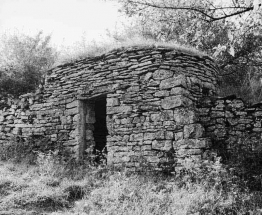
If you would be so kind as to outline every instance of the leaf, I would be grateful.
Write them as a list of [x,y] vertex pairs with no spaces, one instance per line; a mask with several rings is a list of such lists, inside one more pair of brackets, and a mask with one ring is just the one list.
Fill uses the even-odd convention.
[[233,46],[231,45],[229,50],[228,53],[232,56],[234,57],[235,55],[235,51]]
[[213,57],[217,57],[220,53],[226,50],[226,46],[224,46],[226,45],[222,46],[219,44],[218,46],[213,48],[214,49],[216,49],[215,54],[214,52]]
[[233,41],[234,37],[231,30],[229,30],[228,33],[228,37],[231,43]]

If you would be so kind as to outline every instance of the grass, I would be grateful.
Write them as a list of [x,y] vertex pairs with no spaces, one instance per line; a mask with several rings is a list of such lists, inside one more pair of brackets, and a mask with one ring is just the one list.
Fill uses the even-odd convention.
[[59,164],[54,156],[50,154],[39,154],[35,165],[29,165],[25,163],[15,163],[8,161],[0,161],[0,214],[46,214],[59,215],[66,214],[71,215],[83,214],[124,215],[179,214],[261,214],[262,210],[262,198],[261,192],[251,192],[242,184],[227,172],[218,160],[214,162],[205,162],[200,165],[193,163],[189,163],[182,173],[175,176],[165,176],[160,174],[130,173],[124,169],[120,171],[113,170],[105,167],[95,167],[88,165],[78,165],[74,162],[65,164]]
[[85,41],[81,43],[77,44],[72,48],[68,48],[62,51],[58,61],[57,61],[56,65],[63,64],[76,61],[85,58],[99,56],[108,52],[111,51],[122,48],[139,47],[163,47],[192,55],[203,56],[207,56],[207,54],[198,50],[191,46],[186,45],[182,45],[176,42],[161,42],[150,39],[147,39],[140,36],[131,38],[127,38],[123,41],[119,41],[101,42],[98,44],[94,42],[88,44],[87,45]]

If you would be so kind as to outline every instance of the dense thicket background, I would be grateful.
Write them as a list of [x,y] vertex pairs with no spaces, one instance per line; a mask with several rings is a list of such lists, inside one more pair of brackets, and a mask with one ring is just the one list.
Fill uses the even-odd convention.
[[29,36],[21,33],[5,34],[0,38],[0,92],[1,96],[11,96],[16,97],[20,95],[25,93],[32,92],[37,88],[40,83],[45,71],[51,67],[57,59],[57,52],[50,44],[51,35],[46,36],[41,31],[34,36]]

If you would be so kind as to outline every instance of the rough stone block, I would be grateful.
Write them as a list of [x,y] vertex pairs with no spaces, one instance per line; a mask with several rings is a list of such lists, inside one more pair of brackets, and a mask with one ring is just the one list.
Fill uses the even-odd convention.
[[184,128],[184,137],[185,139],[198,138],[202,137],[203,133],[204,133],[204,129],[202,125],[200,124],[188,124],[190,125],[185,125]]
[[173,96],[167,97],[163,99],[162,98],[162,102],[161,105],[163,109],[172,109],[178,107],[186,107],[192,105],[192,101],[189,99],[180,95],[176,96]]
[[174,110],[174,119],[176,123],[176,124],[180,125],[191,124],[195,122],[196,120],[196,114],[193,110],[183,109],[178,109]]
[[178,141],[183,139],[184,137],[184,133],[182,132],[179,132],[175,133],[175,140]]
[[194,149],[180,148],[182,149],[178,149],[176,152],[176,155],[179,157],[184,157],[192,155],[201,155],[203,153],[201,149]]
[[169,78],[173,76],[174,74],[172,71],[168,70],[163,70],[162,69],[155,71],[153,74],[153,78],[156,80],[161,80]]
[[132,134],[130,135],[130,139],[128,140],[133,141],[139,141],[144,139],[144,134],[143,133],[140,133],[136,134]]
[[5,118],[5,117],[0,115],[0,122],[4,122]]
[[173,95],[189,95],[190,94],[189,91],[182,87],[174,87],[176,88],[172,88],[170,94]]
[[65,110],[64,114],[67,115],[74,115],[78,113],[78,107],[74,107],[76,108],[73,108]]
[[160,121],[160,113],[154,113],[156,114],[151,114],[150,119],[153,121]]
[[144,134],[144,140],[153,140],[155,137],[155,133],[148,133],[148,132]]
[[132,111],[132,106],[131,106],[121,105],[123,106],[109,107],[108,106],[107,113],[108,114],[123,113],[127,113]]
[[169,140],[172,140],[174,138],[174,134],[173,131],[166,131],[165,134],[165,138]]
[[211,144],[210,141],[210,139],[204,138],[200,138],[198,139],[184,139],[176,141],[173,142],[173,145],[174,149],[182,149],[180,148],[189,149],[200,149],[209,148]]
[[117,98],[108,98],[107,101],[107,106],[110,107],[115,106],[119,106],[120,102],[119,104],[119,99]]
[[150,72],[146,74],[144,78],[144,81],[147,82],[152,76],[152,72]]
[[147,161],[150,163],[159,163],[160,159],[156,156],[146,156]]
[[163,110],[161,113],[161,120],[163,121],[167,121],[175,119],[172,117],[174,117],[173,110]]
[[169,96],[170,93],[168,92],[170,91],[164,90],[160,91],[158,91],[153,95],[156,97],[165,97]]
[[171,78],[166,79],[161,81],[160,86],[160,90],[174,88],[172,87],[183,86],[185,88],[187,87],[186,80],[185,76],[181,75]]
[[152,143],[152,149],[163,150],[167,151],[171,149],[172,147],[172,141],[170,140],[154,140]]
[[78,100],[76,100],[70,103],[66,104],[66,108],[69,109],[73,108],[78,107]]

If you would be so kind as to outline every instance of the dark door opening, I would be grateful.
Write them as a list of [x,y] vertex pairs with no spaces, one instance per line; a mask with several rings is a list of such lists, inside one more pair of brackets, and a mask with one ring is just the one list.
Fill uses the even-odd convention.
[[95,149],[101,151],[106,152],[106,137],[108,134],[108,132],[106,122],[106,97],[101,97],[95,100],[95,116],[96,120],[94,124],[94,130],[93,134],[95,143]]

